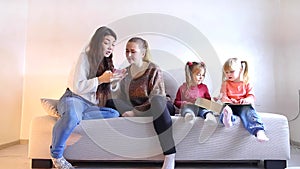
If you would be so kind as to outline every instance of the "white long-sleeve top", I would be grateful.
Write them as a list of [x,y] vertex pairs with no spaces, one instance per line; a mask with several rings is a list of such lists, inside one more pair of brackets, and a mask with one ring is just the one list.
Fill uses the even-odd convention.
[[73,66],[69,75],[68,81],[67,85],[70,90],[76,94],[81,96],[87,100],[97,105],[99,101],[96,98],[96,94],[97,88],[99,84],[98,77],[92,78],[93,79],[88,79],[90,68],[90,67],[87,54],[84,52],[82,52],[79,57],[77,61]]

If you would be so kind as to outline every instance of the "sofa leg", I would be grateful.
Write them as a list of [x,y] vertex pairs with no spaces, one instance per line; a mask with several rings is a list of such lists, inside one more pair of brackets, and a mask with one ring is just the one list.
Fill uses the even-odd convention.
[[264,168],[267,169],[285,169],[287,167],[287,163],[286,160],[264,160]]
[[31,167],[34,168],[52,168],[53,166],[52,161],[49,159],[32,159],[31,162]]

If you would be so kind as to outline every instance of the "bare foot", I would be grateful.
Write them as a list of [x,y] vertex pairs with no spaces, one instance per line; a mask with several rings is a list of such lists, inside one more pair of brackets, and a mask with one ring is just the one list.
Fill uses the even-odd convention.
[[192,121],[196,118],[195,117],[194,113],[186,113],[184,117],[185,118],[185,122],[194,122]]
[[269,139],[266,135],[264,130],[259,130],[256,135],[257,140],[260,142],[264,142],[269,141]]

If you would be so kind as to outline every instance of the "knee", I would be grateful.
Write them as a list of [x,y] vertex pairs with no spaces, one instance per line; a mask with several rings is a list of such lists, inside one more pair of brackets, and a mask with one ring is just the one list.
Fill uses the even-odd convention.
[[68,112],[64,112],[64,113],[61,118],[62,118],[62,120],[66,123],[67,127],[69,127],[73,128],[73,127],[78,125],[80,123],[81,119],[78,118],[76,114],[76,113],[69,111]]
[[76,98],[68,97],[63,100],[62,101],[62,105],[61,103],[59,108],[58,106],[58,110],[61,115],[61,119],[67,126],[68,127],[73,127],[79,124],[81,120],[80,118],[79,120],[78,114],[79,113],[75,112],[80,110],[77,110],[75,105],[77,105],[73,103],[76,102]]

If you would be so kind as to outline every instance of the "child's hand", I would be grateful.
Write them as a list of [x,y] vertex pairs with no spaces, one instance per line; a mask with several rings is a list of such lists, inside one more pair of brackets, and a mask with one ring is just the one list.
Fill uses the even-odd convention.
[[238,103],[240,102],[235,99],[230,99],[233,104],[240,104]]
[[184,105],[191,104],[195,104],[187,101],[186,101],[185,100]]
[[250,103],[245,97],[244,99],[240,99],[239,102],[239,104],[250,104]]
[[220,98],[218,97],[213,97],[213,100],[216,102],[220,100]]

